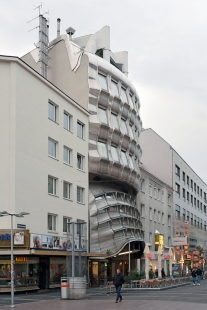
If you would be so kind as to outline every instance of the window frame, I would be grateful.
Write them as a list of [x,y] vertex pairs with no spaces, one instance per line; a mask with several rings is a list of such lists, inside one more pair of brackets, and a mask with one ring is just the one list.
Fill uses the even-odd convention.
[[[57,232],[57,219],[58,215],[57,214],[49,213],[47,215],[47,227],[48,231],[53,232]],[[52,229],[49,228],[49,216],[51,216],[52,223],[51,222],[52,226]],[[55,219],[55,223],[53,220]],[[54,225],[53,225],[54,223],[56,224]]]
[[[77,186],[77,203],[78,203],[84,204],[85,198],[84,200],[84,195],[85,189],[79,186]],[[82,201],[78,200],[78,189],[79,189],[83,192],[81,193],[80,191],[80,198],[82,198]]]
[[[70,231],[70,225],[67,225],[68,219],[70,223],[72,218],[71,217],[63,216],[63,233],[69,233]],[[64,225],[65,227],[64,223],[64,219],[66,219],[66,231],[64,231]]]
[[[77,121],[77,137],[78,137],[83,140],[84,140],[85,134],[85,124],[78,120]],[[81,129],[81,136],[79,136],[79,134],[78,125],[82,127],[80,127]]]
[[[57,144],[58,142],[53,139],[49,137],[48,138],[48,155],[50,158],[57,159]],[[50,142],[54,143],[55,149],[54,147],[55,151],[55,156],[49,154],[49,142]]]
[[[64,180],[63,183],[63,198],[67,200],[71,200],[71,183],[67,181]],[[66,196],[64,196],[64,191],[65,193],[64,188],[65,185],[67,185],[68,189],[67,190],[69,194],[66,198]]]
[[[57,123],[57,118],[58,114],[57,116],[58,106],[49,100],[48,103],[48,119],[52,120],[53,122]],[[51,118],[49,114],[50,114],[49,111],[49,107],[50,105],[53,106],[54,110],[53,114],[53,118]]]
[[[72,117],[68,112],[64,110],[63,115],[63,128],[70,132],[72,132],[72,122],[71,124]],[[67,115],[68,119],[67,125],[68,125],[66,129],[65,125],[65,115]]]
[[[53,196],[57,196],[57,181],[58,179],[50,175],[48,175],[48,194]],[[49,178],[53,179],[52,180],[52,184],[53,188],[52,193],[49,192]]]
[[[84,156],[79,153],[77,153],[77,169],[81,171],[84,171]],[[81,169],[78,165],[78,157],[82,158],[81,159]]]
[[[68,148],[68,147],[64,145],[63,148],[63,163],[67,165],[71,166],[71,154],[72,150]],[[65,150],[67,150],[69,155],[68,154],[68,159],[69,159],[66,163],[65,160]]]

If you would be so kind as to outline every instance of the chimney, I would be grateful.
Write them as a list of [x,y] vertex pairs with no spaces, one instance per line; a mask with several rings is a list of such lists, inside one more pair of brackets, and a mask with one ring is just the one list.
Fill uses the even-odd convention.
[[76,30],[74,28],[70,27],[66,29],[66,32],[69,36],[69,40],[72,41],[72,36],[75,32]]
[[61,20],[59,17],[57,20],[57,37],[61,36],[60,35],[60,24]]

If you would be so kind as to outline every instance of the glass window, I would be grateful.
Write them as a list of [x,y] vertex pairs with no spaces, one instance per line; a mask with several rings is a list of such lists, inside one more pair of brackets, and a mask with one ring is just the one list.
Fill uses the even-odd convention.
[[122,150],[121,153],[121,157],[124,165],[128,165],[126,154],[126,152]]
[[112,90],[115,96],[116,95],[118,97],[119,97],[118,84],[112,80],[111,83]]
[[83,156],[82,156],[79,154],[77,154],[77,168],[81,170],[83,170]]
[[98,76],[99,82],[101,86],[102,89],[108,90],[107,83],[107,81],[106,76],[103,75],[99,73]]
[[133,165],[132,155],[129,155],[129,160],[130,166],[133,170],[134,168],[134,163]]
[[127,103],[128,103],[126,92],[126,91],[122,86],[121,88],[121,92],[122,100]]
[[77,125],[77,136],[83,139],[84,137],[84,125],[80,122],[78,120]]
[[132,125],[130,123],[129,128],[129,132],[132,139],[134,139],[134,135],[132,129]]
[[123,119],[121,119],[121,123],[123,132],[126,134],[128,134],[127,126],[126,125],[126,121]]
[[55,231],[56,231],[56,227],[57,215],[49,214],[48,215],[48,230]]
[[64,163],[68,164],[69,166],[70,162],[70,150],[66,147],[64,145]]
[[48,193],[54,195],[56,195],[56,183],[57,179],[53,178],[55,177],[48,176]]
[[108,158],[108,155],[106,143],[105,143],[98,141],[98,149],[100,157],[107,158]]
[[56,122],[56,106],[53,104],[49,102],[48,105],[48,118]]
[[105,109],[99,108],[98,107],[98,112],[99,118],[101,123],[108,124],[107,113]]
[[70,117],[65,111],[64,113],[64,128],[68,130],[70,130]]
[[83,232],[84,224],[81,224],[85,222],[84,221],[80,219],[77,219],[77,223],[80,223],[78,224],[77,225],[77,233],[79,236],[80,232],[82,236],[83,234]]
[[84,189],[80,187],[77,187],[77,202],[83,203],[84,201]]
[[111,114],[111,118],[113,125],[116,129],[119,129],[118,118],[118,116],[112,113]]
[[67,217],[63,217],[63,232],[67,233],[68,232],[70,231],[70,225],[67,225],[67,223],[71,221],[71,218]]
[[129,99],[130,105],[133,109],[134,107],[133,100],[132,99],[132,95],[130,93]]
[[48,139],[48,155],[52,157],[56,158],[56,142],[50,139]]
[[111,152],[113,160],[119,162],[119,156],[118,155],[117,148],[113,146],[111,146]]
[[63,197],[67,199],[70,199],[70,188],[71,184],[65,181],[63,181]]

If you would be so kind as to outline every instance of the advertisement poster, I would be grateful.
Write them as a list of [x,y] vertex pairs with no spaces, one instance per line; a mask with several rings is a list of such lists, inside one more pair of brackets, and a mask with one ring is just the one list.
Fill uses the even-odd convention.
[[49,249],[53,249],[53,241],[54,243],[53,239],[53,236],[41,235],[42,248]]
[[15,232],[14,235],[14,245],[24,245],[24,232]]
[[180,271],[181,273],[180,265],[178,264],[172,264],[172,276],[175,277],[180,277]]

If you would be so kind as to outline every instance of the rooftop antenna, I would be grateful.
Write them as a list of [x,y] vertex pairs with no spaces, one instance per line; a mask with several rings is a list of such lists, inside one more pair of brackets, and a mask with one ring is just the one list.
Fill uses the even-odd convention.
[[28,31],[29,32],[37,28],[39,28],[39,40],[38,45],[35,44],[36,47],[39,48],[39,59],[38,61],[39,65],[40,73],[43,77],[47,78],[48,60],[48,53],[49,33],[49,27],[48,20],[42,15],[46,14],[49,14],[49,9],[48,11],[41,14],[42,4],[42,2],[39,6],[35,7],[35,9],[33,10],[39,9],[39,15],[26,23],[29,23],[38,18],[39,18],[39,25]]

